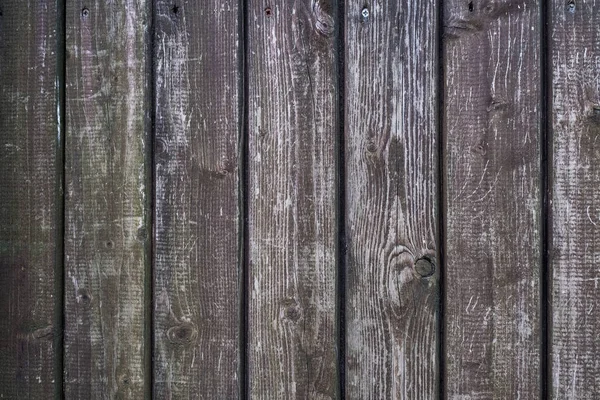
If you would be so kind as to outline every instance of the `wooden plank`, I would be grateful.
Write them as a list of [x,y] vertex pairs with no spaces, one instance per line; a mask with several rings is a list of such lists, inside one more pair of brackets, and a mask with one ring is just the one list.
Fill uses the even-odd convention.
[[0,286],[0,398],[48,398],[60,385],[56,378],[60,376],[55,364],[60,356],[54,340],[60,338],[60,317],[55,309],[60,293],[56,291],[55,253],[60,250],[56,240],[61,238],[61,230],[57,228],[58,207],[57,200],[57,172],[63,168],[56,165],[57,136],[56,103],[56,2],[4,0],[0,4]]
[[436,398],[438,391],[437,338],[439,259],[437,218],[438,94],[438,14],[436,0],[412,1],[386,0],[375,2],[352,0],[346,4],[345,23],[345,134],[347,213],[346,229],[347,235],[347,397],[351,399]]
[[155,216],[155,332],[154,394],[156,398],[216,398],[233,399],[239,397],[240,331],[240,254],[239,143],[241,128],[241,19],[239,2],[231,0],[214,0],[198,2],[179,2],[156,0],[155,5],[156,34],[155,39],[156,73]]
[[250,1],[248,5],[248,56],[249,182],[248,192],[249,244],[249,394],[251,398],[299,398],[329,399],[336,398],[338,380],[336,344],[337,196],[336,146],[339,129],[337,113],[335,21],[333,0],[280,2]]
[[115,2],[89,2],[77,0],[67,3],[66,38],[67,54],[66,67],[66,151],[65,251],[65,394],[67,398],[95,399],[122,398],[142,398],[149,396],[149,347],[147,306],[149,269],[149,161],[150,132],[149,105],[149,2],[142,0],[126,0]]
[[597,398],[600,391],[600,341],[598,335],[600,328],[600,299],[598,290],[600,251],[600,133],[600,2],[591,0],[579,1],[553,1],[550,6],[551,17],[550,34],[550,57],[552,71],[550,119],[552,164],[550,168],[551,188],[550,258],[551,280],[550,302],[552,311],[549,326],[551,337],[550,345],[551,387],[550,394],[552,398],[588,399]]
[[491,398],[541,399],[541,325],[540,321],[541,219],[540,121],[542,107],[540,65],[541,19],[539,1],[494,2],[451,0],[444,3],[444,137],[445,258],[446,262],[445,285],[445,362],[446,366],[445,387],[448,398],[486,399]]

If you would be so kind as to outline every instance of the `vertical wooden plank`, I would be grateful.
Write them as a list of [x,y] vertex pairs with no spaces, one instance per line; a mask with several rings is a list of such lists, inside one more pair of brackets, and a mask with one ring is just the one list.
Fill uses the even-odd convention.
[[251,398],[270,398],[293,399],[298,398],[331,399],[337,396],[336,340],[337,198],[336,146],[339,128],[337,114],[335,20],[332,0],[277,2],[253,0],[248,3],[248,56],[249,182],[248,194],[249,242],[249,394]]
[[65,284],[65,397],[83,399],[142,398],[148,395],[147,347],[146,289],[149,270],[148,200],[149,192],[148,180],[150,134],[148,65],[149,47],[149,3],[144,0],[124,0],[112,2],[90,2],[78,0],[67,3],[66,118]]
[[437,332],[438,300],[437,160],[438,152],[438,37],[436,0],[402,1],[388,0],[373,2],[351,0],[346,4],[345,49],[345,136],[347,211],[347,396],[351,399],[436,398],[438,390]]
[[600,2],[592,0],[572,1],[552,1],[550,8],[551,13],[550,40],[552,77],[551,82],[551,151],[553,155],[551,167],[551,235],[550,256],[552,284],[550,293],[552,313],[549,325],[551,332],[551,398],[588,399],[597,398],[600,391],[600,339],[600,299],[598,285],[600,278],[600,178]]
[[508,1],[451,0],[444,3],[444,58],[445,62],[444,115],[444,193],[446,204],[445,255],[446,265],[445,284],[446,390],[448,398],[519,398],[540,399],[541,326],[540,321],[541,215],[540,122],[542,109],[540,66],[541,19],[539,2],[532,0]]
[[0,287],[0,398],[48,398],[61,383],[56,381],[56,348],[52,340],[62,327],[56,325],[55,303],[60,293],[55,293],[55,252],[61,250],[54,244],[62,232],[57,227],[56,181],[59,177],[56,172],[63,168],[55,166],[57,143],[56,97],[56,3],[50,2],[4,0],[0,4]]
[[156,33],[155,38],[156,99],[155,190],[156,201],[154,305],[155,319],[155,336],[154,393],[156,398],[239,398],[239,390],[240,265],[239,146],[241,127],[241,31],[239,2],[231,0],[185,1],[157,0],[155,4]]

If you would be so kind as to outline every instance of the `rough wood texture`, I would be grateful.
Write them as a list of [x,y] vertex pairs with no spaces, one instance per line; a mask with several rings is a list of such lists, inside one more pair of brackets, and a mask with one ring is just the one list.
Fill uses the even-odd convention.
[[558,399],[596,399],[600,390],[600,300],[598,288],[600,253],[600,12],[600,1],[553,1],[551,5],[550,54],[552,72],[551,89],[551,152],[553,156],[551,168],[551,239],[550,251],[552,286],[550,294],[552,311],[549,327],[551,331],[551,397]]
[[214,398],[233,399],[239,396],[240,275],[239,198],[239,143],[241,124],[241,33],[239,2],[216,0],[197,2],[175,2],[163,0],[155,2],[156,112],[155,176],[156,205],[155,218],[155,277],[154,284],[155,338],[154,391],[156,398]]
[[540,316],[541,222],[540,127],[541,109],[540,47],[541,35],[539,3],[531,0],[515,1],[473,1],[451,0],[444,3],[444,31],[445,88],[444,97],[444,178],[446,218],[445,242],[446,266],[445,282],[446,392],[449,399],[540,399],[540,353],[541,330]]
[[3,0],[0,5],[0,399],[49,398],[60,383],[56,382],[55,360],[58,356],[52,339],[57,335],[55,304],[57,297],[55,291],[55,238],[61,233],[56,228],[57,207],[55,190],[57,177],[55,164],[57,143],[56,96],[55,84],[56,72],[56,10],[54,2]]
[[336,289],[337,215],[336,146],[338,131],[333,1],[325,0],[268,3],[254,0],[249,3],[248,21],[249,149],[249,322],[249,394],[251,398],[305,399],[335,399],[338,375],[336,365]]
[[114,2],[97,2],[71,1],[67,6],[66,137],[65,262],[65,392],[66,398],[89,399],[140,398],[148,395],[149,372],[146,366],[148,359],[146,304],[149,263],[148,197],[150,188],[148,184],[150,132],[149,121],[148,47],[149,3],[143,0],[125,0]]
[[405,1],[386,0],[368,5],[363,1],[353,0],[346,3],[345,114],[347,216],[346,226],[347,236],[347,398],[352,399],[374,399],[435,398],[438,390],[437,333],[438,302],[437,187],[437,100],[438,57],[436,0]]

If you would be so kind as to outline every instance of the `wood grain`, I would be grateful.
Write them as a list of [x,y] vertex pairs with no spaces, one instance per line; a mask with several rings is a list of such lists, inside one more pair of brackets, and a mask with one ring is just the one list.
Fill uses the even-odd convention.
[[56,2],[48,2],[3,0],[0,6],[0,399],[49,398],[61,384],[56,380],[60,374],[55,365],[60,355],[54,339],[60,339],[60,317],[55,309],[60,293],[56,292],[55,253],[60,250],[55,239],[61,237],[61,231],[57,227],[58,206],[57,199],[57,171],[63,170],[55,165],[57,148],[56,91]]
[[235,1],[172,2],[159,0],[155,2],[156,133],[155,154],[155,218],[154,339],[154,394],[156,398],[234,399],[239,397],[240,323],[240,256],[239,141],[241,129],[241,21],[239,3]]
[[598,290],[600,253],[600,12],[600,1],[553,1],[551,5],[550,58],[552,71],[551,86],[551,152],[553,156],[551,167],[551,228],[550,260],[552,283],[550,294],[552,311],[549,326],[551,333],[551,398],[588,399],[597,398],[600,391],[600,342],[598,338],[600,327],[600,299]]
[[248,45],[249,183],[248,194],[249,242],[249,394],[251,398],[301,399],[336,399],[338,372],[336,366],[336,349],[337,191],[336,146],[338,135],[337,101],[333,1],[325,0],[270,3],[254,0],[248,4]]
[[444,140],[445,252],[446,267],[445,282],[446,392],[449,399],[499,399],[504,398],[539,399],[541,394],[541,325],[540,321],[541,217],[540,121],[541,117],[540,4],[533,0],[511,1],[467,1],[452,0],[444,3]]
[[346,4],[345,23],[345,128],[347,231],[347,378],[347,399],[373,399],[436,398],[438,391],[437,329],[438,307],[438,232],[437,223],[438,89],[437,1],[384,1],[369,3],[352,0]]
[[66,32],[66,158],[65,242],[65,394],[67,398],[90,399],[142,398],[149,395],[148,351],[147,284],[150,265],[149,240],[149,156],[150,137],[148,64],[149,50],[149,2],[142,0],[124,0],[115,2],[99,2],[73,1],[67,3]]

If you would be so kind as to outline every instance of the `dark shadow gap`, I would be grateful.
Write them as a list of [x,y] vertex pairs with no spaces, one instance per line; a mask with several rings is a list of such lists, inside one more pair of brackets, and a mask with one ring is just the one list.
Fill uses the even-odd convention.
[[437,62],[439,63],[437,67],[438,74],[437,89],[437,95],[438,99],[437,106],[437,146],[438,157],[437,174],[437,204],[439,269],[438,292],[439,294],[437,332],[438,387],[438,399],[446,399],[445,380],[446,382],[445,371],[445,361],[446,347],[444,331],[445,327],[445,216],[446,202],[444,194],[444,173],[445,169],[444,156],[444,107],[444,54],[443,31],[443,0],[438,0],[436,6],[437,12]]
[[543,399],[547,398],[551,381],[549,358],[551,331],[549,327],[549,317],[551,313],[549,301],[550,285],[549,243],[551,238],[550,225],[550,182],[551,138],[551,125],[549,117],[549,112],[551,100],[550,95],[551,73],[549,63],[549,43],[548,30],[550,19],[549,4],[543,0],[540,4],[540,43],[541,47],[540,62],[541,97],[540,134],[540,164],[542,204],[541,211],[541,257],[540,280],[540,318],[541,322],[540,333],[541,340],[540,347],[540,394]]
[[240,115],[242,119],[240,124],[238,145],[239,149],[238,175],[239,201],[239,265],[240,287],[240,316],[239,341],[240,357],[239,361],[240,399],[244,400],[249,398],[248,338],[249,330],[249,300],[248,296],[249,274],[249,251],[248,224],[248,190],[249,184],[248,157],[249,153],[248,74],[248,5],[246,0],[240,0],[238,13],[241,41],[242,45],[239,50],[239,68],[241,72],[239,104]]
[[56,112],[57,136],[55,154],[55,205],[56,209],[55,224],[56,229],[55,244],[54,271],[55,286],[54,291],[55,295],[54,304],[54,382],[54,399],[64,399],[63,385],[64,381],[63,371],[65,355],[64,351],[65,309],[65,283],[64,258],[65,246],[64,242],[65,234],[65,112],[66,101],[65,99],[66,81],[66,9],[65,0],[57,0],[56,5],[57,9],[56,22],[56,79]]
[[338,202],[337,209],[338,239],[336,254],[337,263],[336,280],[336,320],[338,384],[337,389],[339,399],[345,399],[346,395],[346,281],[346,202],[345,139],[344,135],[345,131],[345,3],[337,0],[335,13],[337,17],[336,41],[337,45],[337,76],[338,102],[337,106],[338,114],[338,134],[336,146],[337,150],[337,190]]

